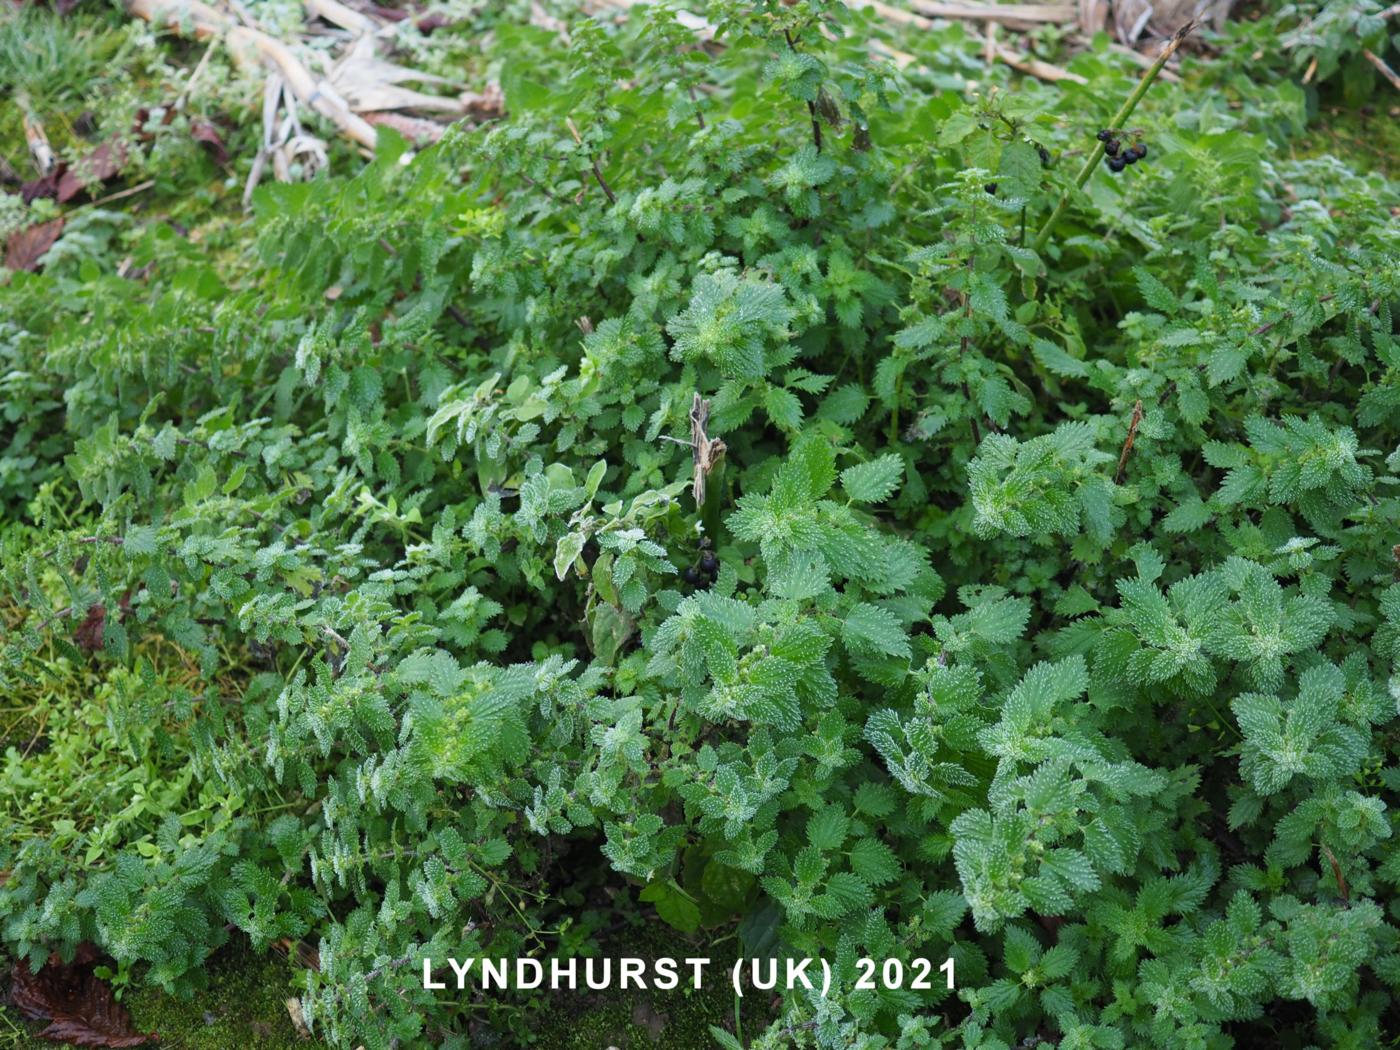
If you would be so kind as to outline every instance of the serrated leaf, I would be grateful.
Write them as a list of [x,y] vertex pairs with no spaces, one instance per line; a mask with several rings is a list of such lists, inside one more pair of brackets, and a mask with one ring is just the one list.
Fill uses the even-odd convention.
[[891,453],[869,462],[851,466],[840,472],[842,486],[850,498],[858,502],[881,503],[888,499],[897,489],[904,472],[904,461],[901,456]]

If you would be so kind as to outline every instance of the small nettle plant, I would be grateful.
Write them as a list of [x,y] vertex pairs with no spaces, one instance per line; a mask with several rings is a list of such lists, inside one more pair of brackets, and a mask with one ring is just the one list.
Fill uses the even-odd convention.
[[[1284,161],[1249,108],[1096,65],[1092,91],[1024,85],[958,100],[882,63],[839,3],[712,2],[707,46],[664,8],[569,22],[567,46],[547,31],[501,26],[508,119],[407,158],[391,132],[361,174],[258,192],[256,250],[217,264],[190,247],[146,284],[54,268],[3,288],[5,389],[28,408],[0,465],[0,499],[31,523],[7,530],[5,679],[16,687],[88,663],[111,696],[110,731],[162,787],[138,813],[103,795],[124,831],[60,825],[25,785],[56,782],[71,745],[10,757],[2,774],[18,833],[0,840],[0,936],[32,964],[94,939],[126,970],[185,993],[232,930],[261,947],[299,939],[319,953],[299,978],[305,1019],[334,1046],[468,1046],[467,1030],[508,1043],[531,1027],[519,1004],[436,1001],[416,978],[421,958],[607,950],[604,930],[653,915],[700,943],[737,930],[736,950],[831,959],[831,996],[787,995],[771,1028],[731,1047],[1252,1047],[1289,1034],[1318,1045],[1379,1045],[1400,976],[1393,813],[1400,620],[1400,357],[1392,311],[1400,295],[1395,185],[1327,159]],[[857,989],[861,958],[955,960],[956,988]]]

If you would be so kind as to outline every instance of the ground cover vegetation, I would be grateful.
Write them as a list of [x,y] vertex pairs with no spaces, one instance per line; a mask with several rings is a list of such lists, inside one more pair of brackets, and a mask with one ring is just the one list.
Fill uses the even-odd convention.
[[[711,0],[703,29],[662,7],[471,10],[435,57],[501,80],[506,115],[418,151],[384,127],[372,162],[338,145],[328,172],[309,182],[261,185],[241,213],[247,92],[222,64],[123,159],[148,194],[105,204],[92,186],[47,252],[0,281],[0,653],[0,947],[31,972],[96,946],[111,985],[199,998],[220,950],[291,953],[299,1019],[329,1046],[523,1046],[541,1035],[548,997],[424,991],[421,958],[599,953],[644,924],[668,923],[680,944],[832,960],[832,994],[786,993],[769,1014],[706,1018],[713,1046],[734,1047],[1381,1047],[1400,1030],[1400,851],[1395,850],[1400,642],[1400,195],[1387,162],[1298,149],[1324,106],[1387,108],[1397,20],[1371,2],[1265,6],[1187,49],[1179,81],[1157,80],[1102,39],[1075,54],[1048,28],[1036,44],[1078,78],[1047,84],[986,63],[979,33],[960,24],[914,30],[828,0]],[[38,113],[77,115],[100,93],[99,127],[128,130],[157,84],[182,85],[203,51],[104,8],[65,15],[36,7],[0,23],[0,77]],[[857,990],[857,958],[955,960],[955,988]],[[4,198],[8,231],[31,230],[62,212],[54,197]],[[24,133],[14,113],[0,123],[8,150]]]

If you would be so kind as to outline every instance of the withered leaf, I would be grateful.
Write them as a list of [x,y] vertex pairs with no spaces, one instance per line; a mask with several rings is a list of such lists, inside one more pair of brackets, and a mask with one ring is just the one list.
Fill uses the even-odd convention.
[[415,21],[416,28],[425,35],[429,35],[436,29],[452,26],[456,23],[443,13],[435,12],[423,16]]
[[99,652],[103,647],[106,611],[104,604],[97,604],[90,608],[85,619],[74,631],[74,643],[87,652]]
[[55,953],[35,975],[24,960],[15,964],[12,973],[11,1001],[24,1016],[32,1020],[46,1020],[51,1023],[38,1034],[42,1038],[75,1046],[97,1048],[123,1048],[140,1047],[156,1041],[156,1037],[135,1032],[128,1012],[115,999],[109,986],[93,972],[101,955],[93,945],[81,944],[72,962],[64,964]]
[[207,149],[217,164],[224,165],[229,161],[229,155],[224,140],[216,127],[211,122],[202,120],[191,123],[191,134],[193,138]]
[[66,165],[60,161],[50,171],[36,179],[25,182],[21,185],[20,192],[21,199],[26,205],[39,198],[51,198],[57,195],[59,182],[66,171]]
[[65,221],[62,216],[46,222],[32,226],[11,235],[7,242],[4,266],[12,270],[36,271],[42,257],[57,240],[63,230]]
[[99,145],[74,167],[68,168],[58,180],[56,198],[61,203],[67,202],[86,190],[91,185],[107,181],[119,173],[127,159],[127,149],[120,141],[109,140]]

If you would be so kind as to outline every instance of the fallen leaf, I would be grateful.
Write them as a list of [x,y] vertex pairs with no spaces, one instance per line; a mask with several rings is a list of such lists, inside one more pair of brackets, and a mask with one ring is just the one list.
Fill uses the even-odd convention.
[[37,199],[57,196],[59,181],[67,170],[66,165],[60,162],[45,174],[36,179],[21,184],[20,195],[22,200],[26,205]]
[[60,203],[69,201],[83,192],[91,185],[107,181],[119,173],[127,159],[126,145],[114,140],[108,140],[98,146],[74,167],[68,167],[58,181],[56,197]]
[[90,608],[84,621],[75,628],[73,636],[75,644],[86,652],[99,652],[103,647],[106,609],[104,605],[98,604]]
[[81,1047],[104,1048],[133,1048],[156,1041],[156,1037],[136,1032],[124,1007],[116,1001],[109,986],[93,973],[101,954],[92,944],[80,944],[72,962],[64,964],[54,953],[37,974],[31,972],[26,961],[17,962],[12,970],[11,1002],[26,1018],[51,1022],[40,1034],[41,1038]]
[[306,1024],[302,1007],[299,998],[287,998],[284,1003],[292,1023],[299,1037],[303,1039],[310,1039],[311,1033]]
[[11,235],[7,242],[4,266],[11,270],[36,271],[42,257],[57,240],[63,229],[65,221],[62,216],[46,222],[32,226]]
[[193,138],[207,148],[216,163],[223,165],[229,161],[229,155],[224,140],[215,126],[207,121],[195,121],[191,127],[191,133]]
[[281,938],[273,942],[272,947],[276,950],[290,958],[294,956],[294,960],[299,966],[320,971],[320,958],[317,950],[305,942],[298,940],[294,942],[289,938]]
[[425,35],[430,35],[434,30],[455,25],[454,20],[439,12],[434,12],[419,18],[415,23],[416,28]]

